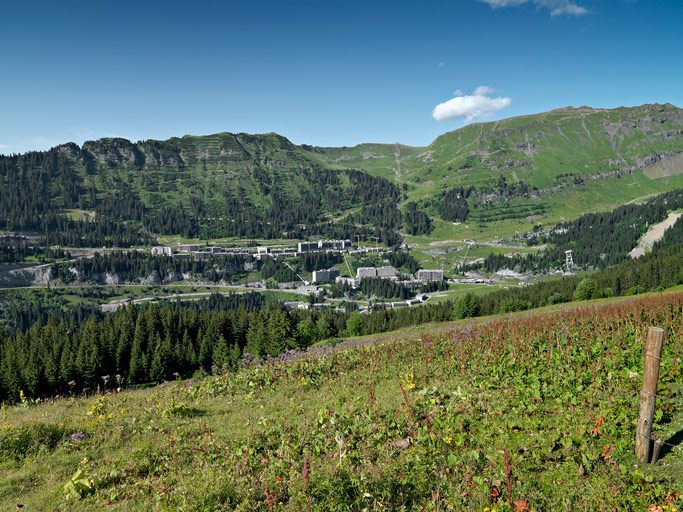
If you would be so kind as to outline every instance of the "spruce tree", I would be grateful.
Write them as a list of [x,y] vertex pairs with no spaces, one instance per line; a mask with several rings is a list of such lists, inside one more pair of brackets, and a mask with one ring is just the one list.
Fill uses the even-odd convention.
[[229,365],[229,354],[227,342],[223,336],[220,336],[218,341],[214,348],[212,356],[212,365],[221,369],[226,369]]

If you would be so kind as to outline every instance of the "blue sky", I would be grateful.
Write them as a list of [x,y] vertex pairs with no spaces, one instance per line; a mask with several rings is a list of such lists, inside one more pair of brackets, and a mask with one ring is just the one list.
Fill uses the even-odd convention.
[[220,132],[281,133],[295,142],[319,145],[351,145],[363,142],[397,142],[423,146],[442,133],[476,121],[543,111],[567,105],[608,107],[667,101],[683,107],[683,3],[678,0],[453,0],[449,2],[319,1],[206,2],[142,1],[0,0],[0,153],[14,153],[107,136],[122,136],[133,140]]

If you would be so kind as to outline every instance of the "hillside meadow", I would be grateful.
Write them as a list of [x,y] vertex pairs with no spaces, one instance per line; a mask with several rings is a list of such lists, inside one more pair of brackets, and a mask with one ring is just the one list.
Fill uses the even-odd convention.
[[[0,416],[0,508],[37,511],[156,510],[210,511],[343,510],[499,510],[645,510],[652,505],[680,509],[683,484],[681,376],[683,292],[678,291],[635,298],[569,305],[543,311],[423,327],[377,338],[350,340],[337,350],[320,347],[312,354],[197,380],[171,382],[157,387],[33,404],[28,398],[19,406],[3,407]],[[645,334],[651,324],[666,330],[653,435],[667,442],[658,464],[637,464],[633,453]]]

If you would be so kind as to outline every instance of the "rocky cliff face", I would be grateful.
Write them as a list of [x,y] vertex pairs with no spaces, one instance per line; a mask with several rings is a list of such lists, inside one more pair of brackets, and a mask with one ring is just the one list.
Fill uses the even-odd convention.
[[[127,168],[162,167],[166,166],[179,167],[205,162],[236,162],[259,159],[262,153],[284,152],[288,153],[297,152],[299,148],[284,137],[275,134],[259,135],[222,133],[202,137],[188,136],[161,141],[148,140],[135,143],[123,138],[107,138],[85,142],[81,148],[72,143],[62,145],[57,148],[59,152],[72,159],[110,168],[122,167]],[[276,167],[281,160],[274,160],[271,165]]]
[[39,265],[35,266],[21,265],[16,265],[12,268],[4,264],[0,268],[0,287],[4,288],[9,287],[46,286],[55,279],[50,265]]

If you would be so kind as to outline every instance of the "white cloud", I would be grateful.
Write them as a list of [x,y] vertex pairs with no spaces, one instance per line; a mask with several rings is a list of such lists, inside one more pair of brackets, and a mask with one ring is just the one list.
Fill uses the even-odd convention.
[[475,89],[473,95],[465,95],[459,90],[455,91],[454,97],[446,101],[435,106],[432,113],[432,117],[437,121],[443,121],[453,119],[464,119],[465,123],[469,123],[476,119],[489,117],[511,104],[511,99],[507,97],[500,97],[494,98],[489,96],[495,91],[491,88],[486,86],[481,86]]
[[492,94],[496,91],[494,89],[484,85],[477,87],[474,92],[474,95],[478,95],[487,96]]
[[0,149],[6,149],[11,147],[10,145],[4,144],[0,144]]
[[530,3],[539,8],[547,9],[553,17],[557,16],[566,15],[581,16],[589,13],[588,9],[578,4],[572,0],[478,0],[494,8],[501,8],[518,6],[524,4]]

